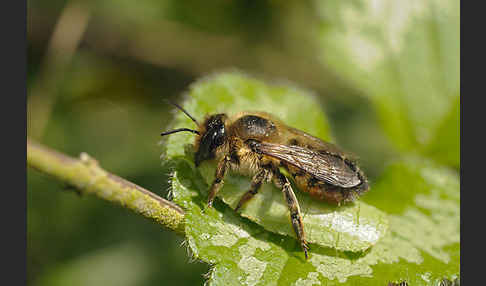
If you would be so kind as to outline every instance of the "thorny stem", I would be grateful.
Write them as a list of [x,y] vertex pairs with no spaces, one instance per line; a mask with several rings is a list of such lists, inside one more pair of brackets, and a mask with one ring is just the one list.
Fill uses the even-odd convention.
[[27,142],[27,162],[28,166],[39,171],[52,176],[57,179],[73,187],[78,190],[83,194],[93,194],[100,198],[114,203],[131,210],[153,220],[171,230],[179,234],[184,234],[184,211],[178,206],[141,187],[108,172],[104,170],[99,166],[97,161],[85,153],[82,152],[79,159],[73,158],[43,146],[28,139]]

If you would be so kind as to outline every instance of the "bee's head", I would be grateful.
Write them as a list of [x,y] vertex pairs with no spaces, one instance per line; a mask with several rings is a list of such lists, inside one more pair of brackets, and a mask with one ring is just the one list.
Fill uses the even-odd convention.
[[179,132],[186,131],[194,133],[198,135],[196,139],[195,165],[198,166],[202,161],[214,158],[215,154],[216,148],[222,145],[226,140],[226,135],[225,122],[228,117],[224,114],[218,114],[210,116],[206,119],[202,125],[198,123],[196,119],[192,116],[180,106],[174,103],[170,103],[172,104],[183,112],[197,124],[200,130],[195,130],[187,128],[180,128],[164,132],[161,135],[163,136]]
[[196,147],[197,149],[195,155],[195,165],[198,166],[202,161],[215,158],[215,149],[225,143],[227,134],[225,127],[225,123],[227,116],[224,114],[216,114],[208,117],[201,127],[201,133],[197,141]]

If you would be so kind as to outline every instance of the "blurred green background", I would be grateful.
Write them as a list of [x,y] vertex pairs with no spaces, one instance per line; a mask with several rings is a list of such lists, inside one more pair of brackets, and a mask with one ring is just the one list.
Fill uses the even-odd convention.
[[[98,160],[105,169],[165,197],[167,193],[168,171],[161,167],[160,132],[167,128],[175,111],[164,100],[181,101],[191,82],[202,76],[234,68],[269,81],[289,81],[315,93],[329,117],[335,141],[345,149],[357,154],[371,182],[395,159],[406,154],[419,154],[459,171],[459,1],[412,1],[393,3],[386,1],[238,1],[225,0],[207,1],[87,1],[29,0],[28,5],[28,127],[28,136],[50,147],[73,156],[85,151]],[[90,196],[80,197],[56,181],[29,169],[27,175],[27,235],[28,285],[202,285],[210,266],[197,262],[191,262],[182,243],[182,238],[135,214]]]

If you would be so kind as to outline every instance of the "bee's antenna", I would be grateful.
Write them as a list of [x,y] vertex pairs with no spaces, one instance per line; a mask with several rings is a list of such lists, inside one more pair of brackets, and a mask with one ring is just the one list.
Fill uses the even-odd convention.
[[189,117],[192,121],[196,123],[197,126],[200,126],[196,119],[187,112],[186,110],[176,103],[169,100],[167,100],[168,103],[172,105],[173,105],[180,110]]
[[178,128],[180,129],[176,129],[168,131],[161,133],[161,136],[163,136],[179,132],[186,131],[194,133],[198,135],[200,135],[200,133],[196,130],[191,129],[187,128]]

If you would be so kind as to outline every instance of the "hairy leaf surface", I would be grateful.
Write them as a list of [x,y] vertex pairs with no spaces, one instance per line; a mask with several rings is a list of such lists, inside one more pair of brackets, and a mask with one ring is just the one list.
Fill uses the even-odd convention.
[[[291,230],[287,212],[279,190],[269,184],[244,208],[242,214],[235,213],[233,209],[240,195],[248,189],[250,178],[230,173],[212,209],[206,208],[207,192],[214,173],[214,163],[195,168],[193,161],[193,134],[180,134],[168,137],[167,155],[173,171],[171,182],[173,200],[186,209],[186,228],[187,244],[193,256],[214,266],[208,277],[211,285],[385,285],[389,282],[405,280],[411,285],[436,285],[441,278],[455,279],[459,272],[459,180],[457,174],[418,157],[399,161],[391,165],[359,203],[341,208],[333,208],[323,202],[314,201],[296,190],[304,216],[308,235],[316,240],[311,243],[310,258],[306,262],[300,247]],[[275,114],[288,124],[324,139],[330,140],[328,125],[316,99],[303,90],[282,85],[269,85],[235,72],[212,76],[193,85],[184,104],[185,108],[199,120],[207,113],[227,112],[231,113],[243,110],[261,110]],[[182,114],[177,114],[174,127],[193,127],[193,122]],[[378,239],[371,242],[372,233],[378,235]],[[298,97],[298,108],[291,108],[296,102]]]

